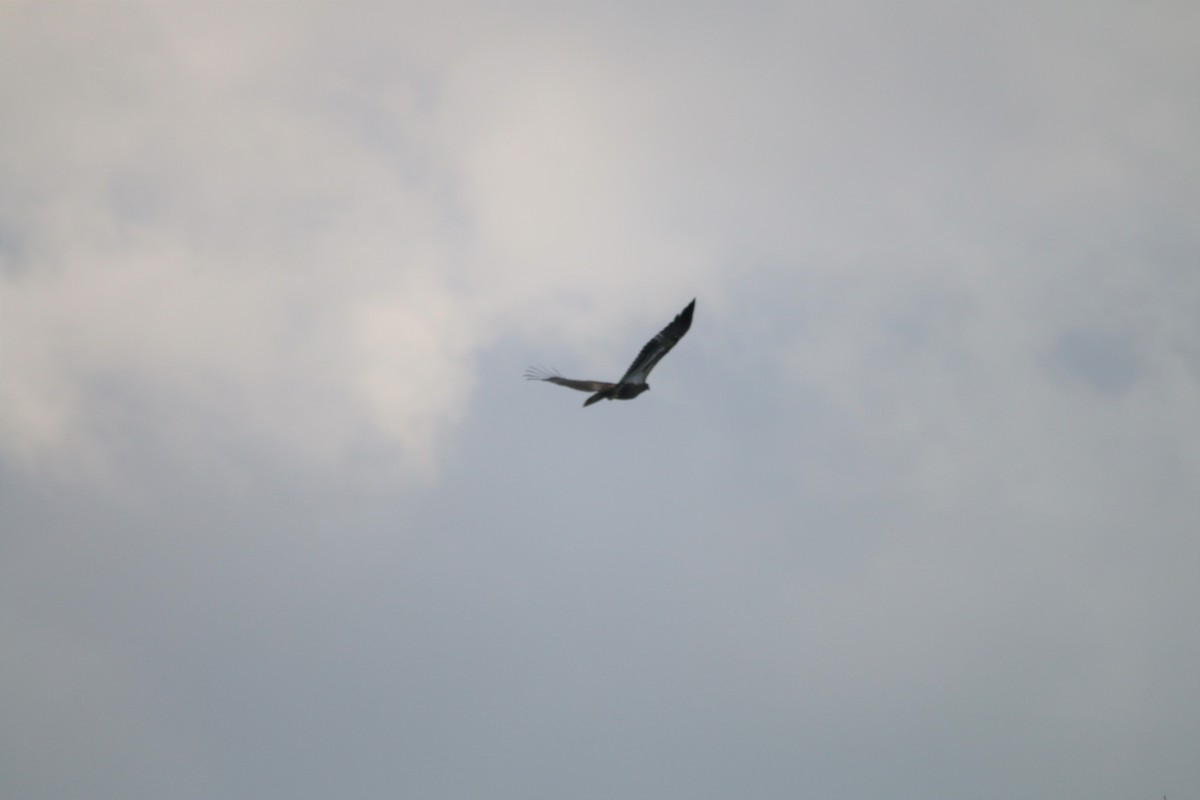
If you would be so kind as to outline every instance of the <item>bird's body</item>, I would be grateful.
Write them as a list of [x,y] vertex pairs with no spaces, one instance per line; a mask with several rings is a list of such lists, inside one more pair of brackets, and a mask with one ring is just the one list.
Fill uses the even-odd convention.
[[611,400],[631,400],[651,388],[646,381],[651,370],[678,342],[690,329],[695,303],[694,299],[664,329],[645,345],[623,377],[616,383],[598,381],[569,379],[562,376],[555,371],[542,368],[529,368],[525,374],[526,379],[546,381],[570,388],[594,393],[583,403],[585,407],[604,399]]

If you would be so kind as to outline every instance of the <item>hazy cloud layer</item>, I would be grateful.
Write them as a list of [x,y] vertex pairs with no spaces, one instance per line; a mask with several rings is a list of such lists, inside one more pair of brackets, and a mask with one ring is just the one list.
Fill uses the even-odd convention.
[[[16,797],[1062,797],[1183,797],[1197,785],[1200,570],[1200,233],[1200,68],[1192,7],[1169,2],[959,9],[881,4],[494,10],[453,5],[9,4],[0,11],[0,629],[0,794]],[[636,403],[579,408],[583,395],[519,380],[524,365],[542,362],[581,377],[618,376],[643,342],[694,296],[697,323]]]

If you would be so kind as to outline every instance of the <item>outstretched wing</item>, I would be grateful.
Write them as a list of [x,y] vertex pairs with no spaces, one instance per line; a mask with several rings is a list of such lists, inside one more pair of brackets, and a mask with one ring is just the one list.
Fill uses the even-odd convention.
[[679,341],[690,330],[695,303],[694,298],[664,329],[645,345],[626,373],[621,379],[621,384],[644,384],[650,372],[655,366]]
[[612,388],[614,384],[600,381],[580,380],[569,379],[562,376],[555,371],[546,369],[542,367],[530,367],[525,372],[526,379],[545,381],[577,390],[589,392],[597,392]]

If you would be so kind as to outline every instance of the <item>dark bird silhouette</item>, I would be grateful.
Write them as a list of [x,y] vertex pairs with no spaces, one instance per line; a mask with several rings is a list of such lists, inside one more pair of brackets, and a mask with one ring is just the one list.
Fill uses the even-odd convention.
[[593,393],[584,403],[584,408],[602,399],[630,400],[651,388],[645,381],[650,372],[690,329],[695,303],[694,298],[667,326],[645,345],[623,377],[617,383],[589,380],[578,380],[565,378],[556,371],[539,367],[526,369],[525,377],[530,380],[541,380],[574,389]]

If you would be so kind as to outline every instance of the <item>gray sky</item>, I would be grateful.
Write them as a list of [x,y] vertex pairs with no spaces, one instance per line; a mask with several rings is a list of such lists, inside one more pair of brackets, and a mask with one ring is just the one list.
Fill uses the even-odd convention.
[[[943,4],[866,1],[743,6],[526,4],[519,11],[455,4],[2,4],[0,24],[0,796],[15,798],[584,798],[1179,798],[1200,787],[1200,102],[1199,7],[1189,2]],[[527,364],[552,364],[573,377],[613,378],[692,296],[696,323],[638,401],[580,408],[584,395],[520,379]]]

